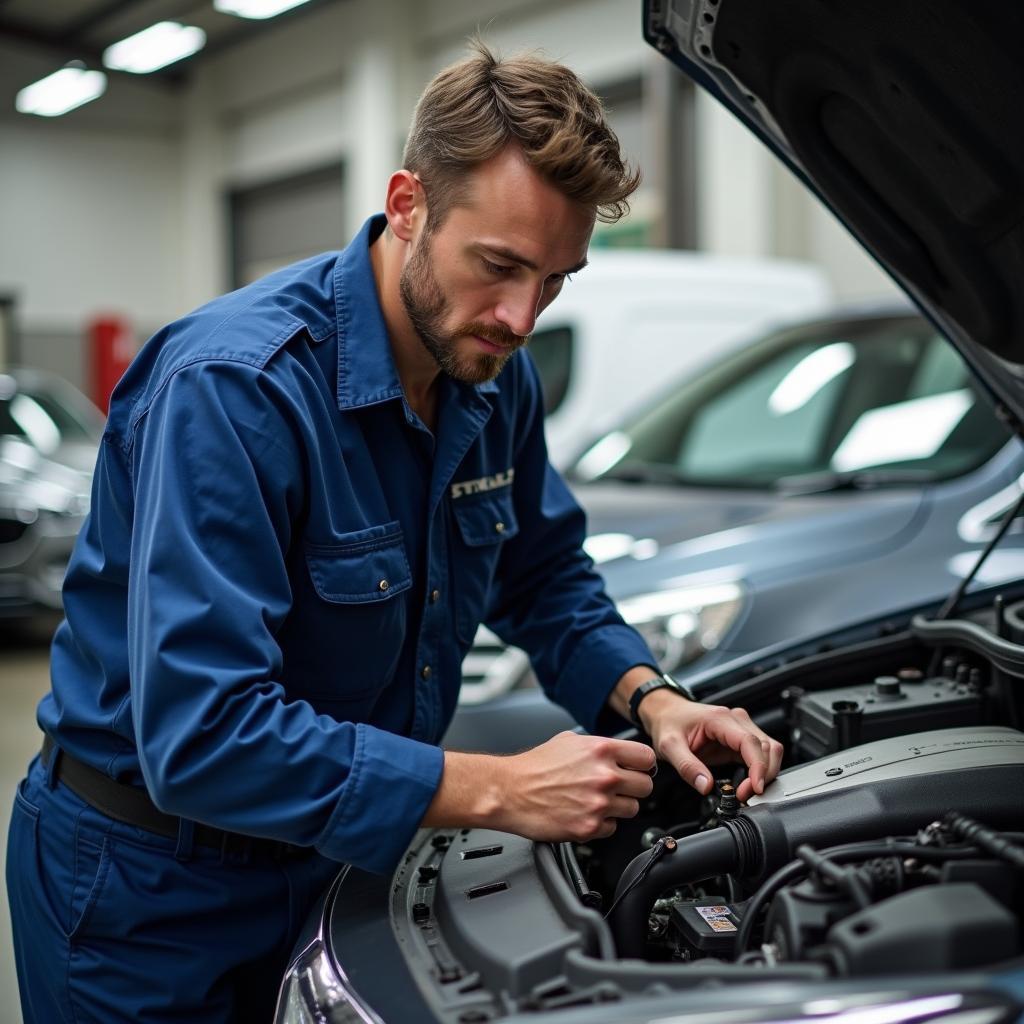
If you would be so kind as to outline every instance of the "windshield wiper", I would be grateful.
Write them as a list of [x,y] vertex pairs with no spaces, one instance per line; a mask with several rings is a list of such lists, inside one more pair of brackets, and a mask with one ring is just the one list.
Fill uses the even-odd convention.
[[777,478],[774,490],[787,495],[797,495],[846,491],[857,491],[904,485],[920,485],[932,482],[936,479],[936,474],[929,470],[902,469],[898,470],[872,469],[840,472],[828,471],[817,473],[799,474]]

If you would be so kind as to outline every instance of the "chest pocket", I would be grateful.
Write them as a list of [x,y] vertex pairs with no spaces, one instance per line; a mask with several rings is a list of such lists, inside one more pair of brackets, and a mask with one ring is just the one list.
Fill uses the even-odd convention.
[[476,630],[486,611],[488,597],[503,542],[516,536],[519,531],[510,486],[499,491],[453,499],[451,505],[457,528],[459,542],[454,554],[453,586],[456,600],[456,630],[460,640],[467,646],[472,643]]
[[341,535],[324,544],[306,542],[303,553],[315,596],[307,604],[300,628],[311,646],[297,645],[292,663],[302,665],[302,696],[328,714],[341,702],[346,717],[356,717],[372,708],[373,699],[392,678],[400,657],[407,625],[407,598],[403,596],[413,585],[400,524],[396,521]]
[[336,543],[324,545],[306,543],[306,561],[318,596],[331,603],[348,604],[386,601],[409,589],[412,582],[400,524],[396,521],[384,525],[341,535]]

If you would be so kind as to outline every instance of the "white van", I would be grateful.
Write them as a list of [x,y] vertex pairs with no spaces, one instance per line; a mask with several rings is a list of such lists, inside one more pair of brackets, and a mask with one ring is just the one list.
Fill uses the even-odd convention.
[[587,268],[564,286],[560,295],[540,318],[528,348],[539,368],[545,391],[547,440],[553,465],[564,467],[584,444],[661,390],[684,371],[718,356],[763,331],[768,325],[814,314],[832,303],[832,293],[824,273],[809,264],[778,260],[730,258],[685,251],[592,249]]

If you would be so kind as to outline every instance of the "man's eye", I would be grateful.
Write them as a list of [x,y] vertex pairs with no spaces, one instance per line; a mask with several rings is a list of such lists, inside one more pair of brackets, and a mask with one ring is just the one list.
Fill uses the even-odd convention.
[[504,275],[509,273],[514,269],[513,266],[497,264],[484,257],[481,257],[484,268],[489,273],[496,275]]

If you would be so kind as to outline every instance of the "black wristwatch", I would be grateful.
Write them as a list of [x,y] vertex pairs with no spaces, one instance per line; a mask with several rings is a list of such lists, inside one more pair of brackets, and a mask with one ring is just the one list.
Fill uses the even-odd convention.
[[682,685],[668,675],[663,673],[654,677],[637,687],[631,696],[629,702],[630,719],[636,727],[642,731],[646,732],[646,728],[640,720],[638,713],[639,704],[647,695],[656,690],[664,688],[670,689],[685,699],[691,699]]

